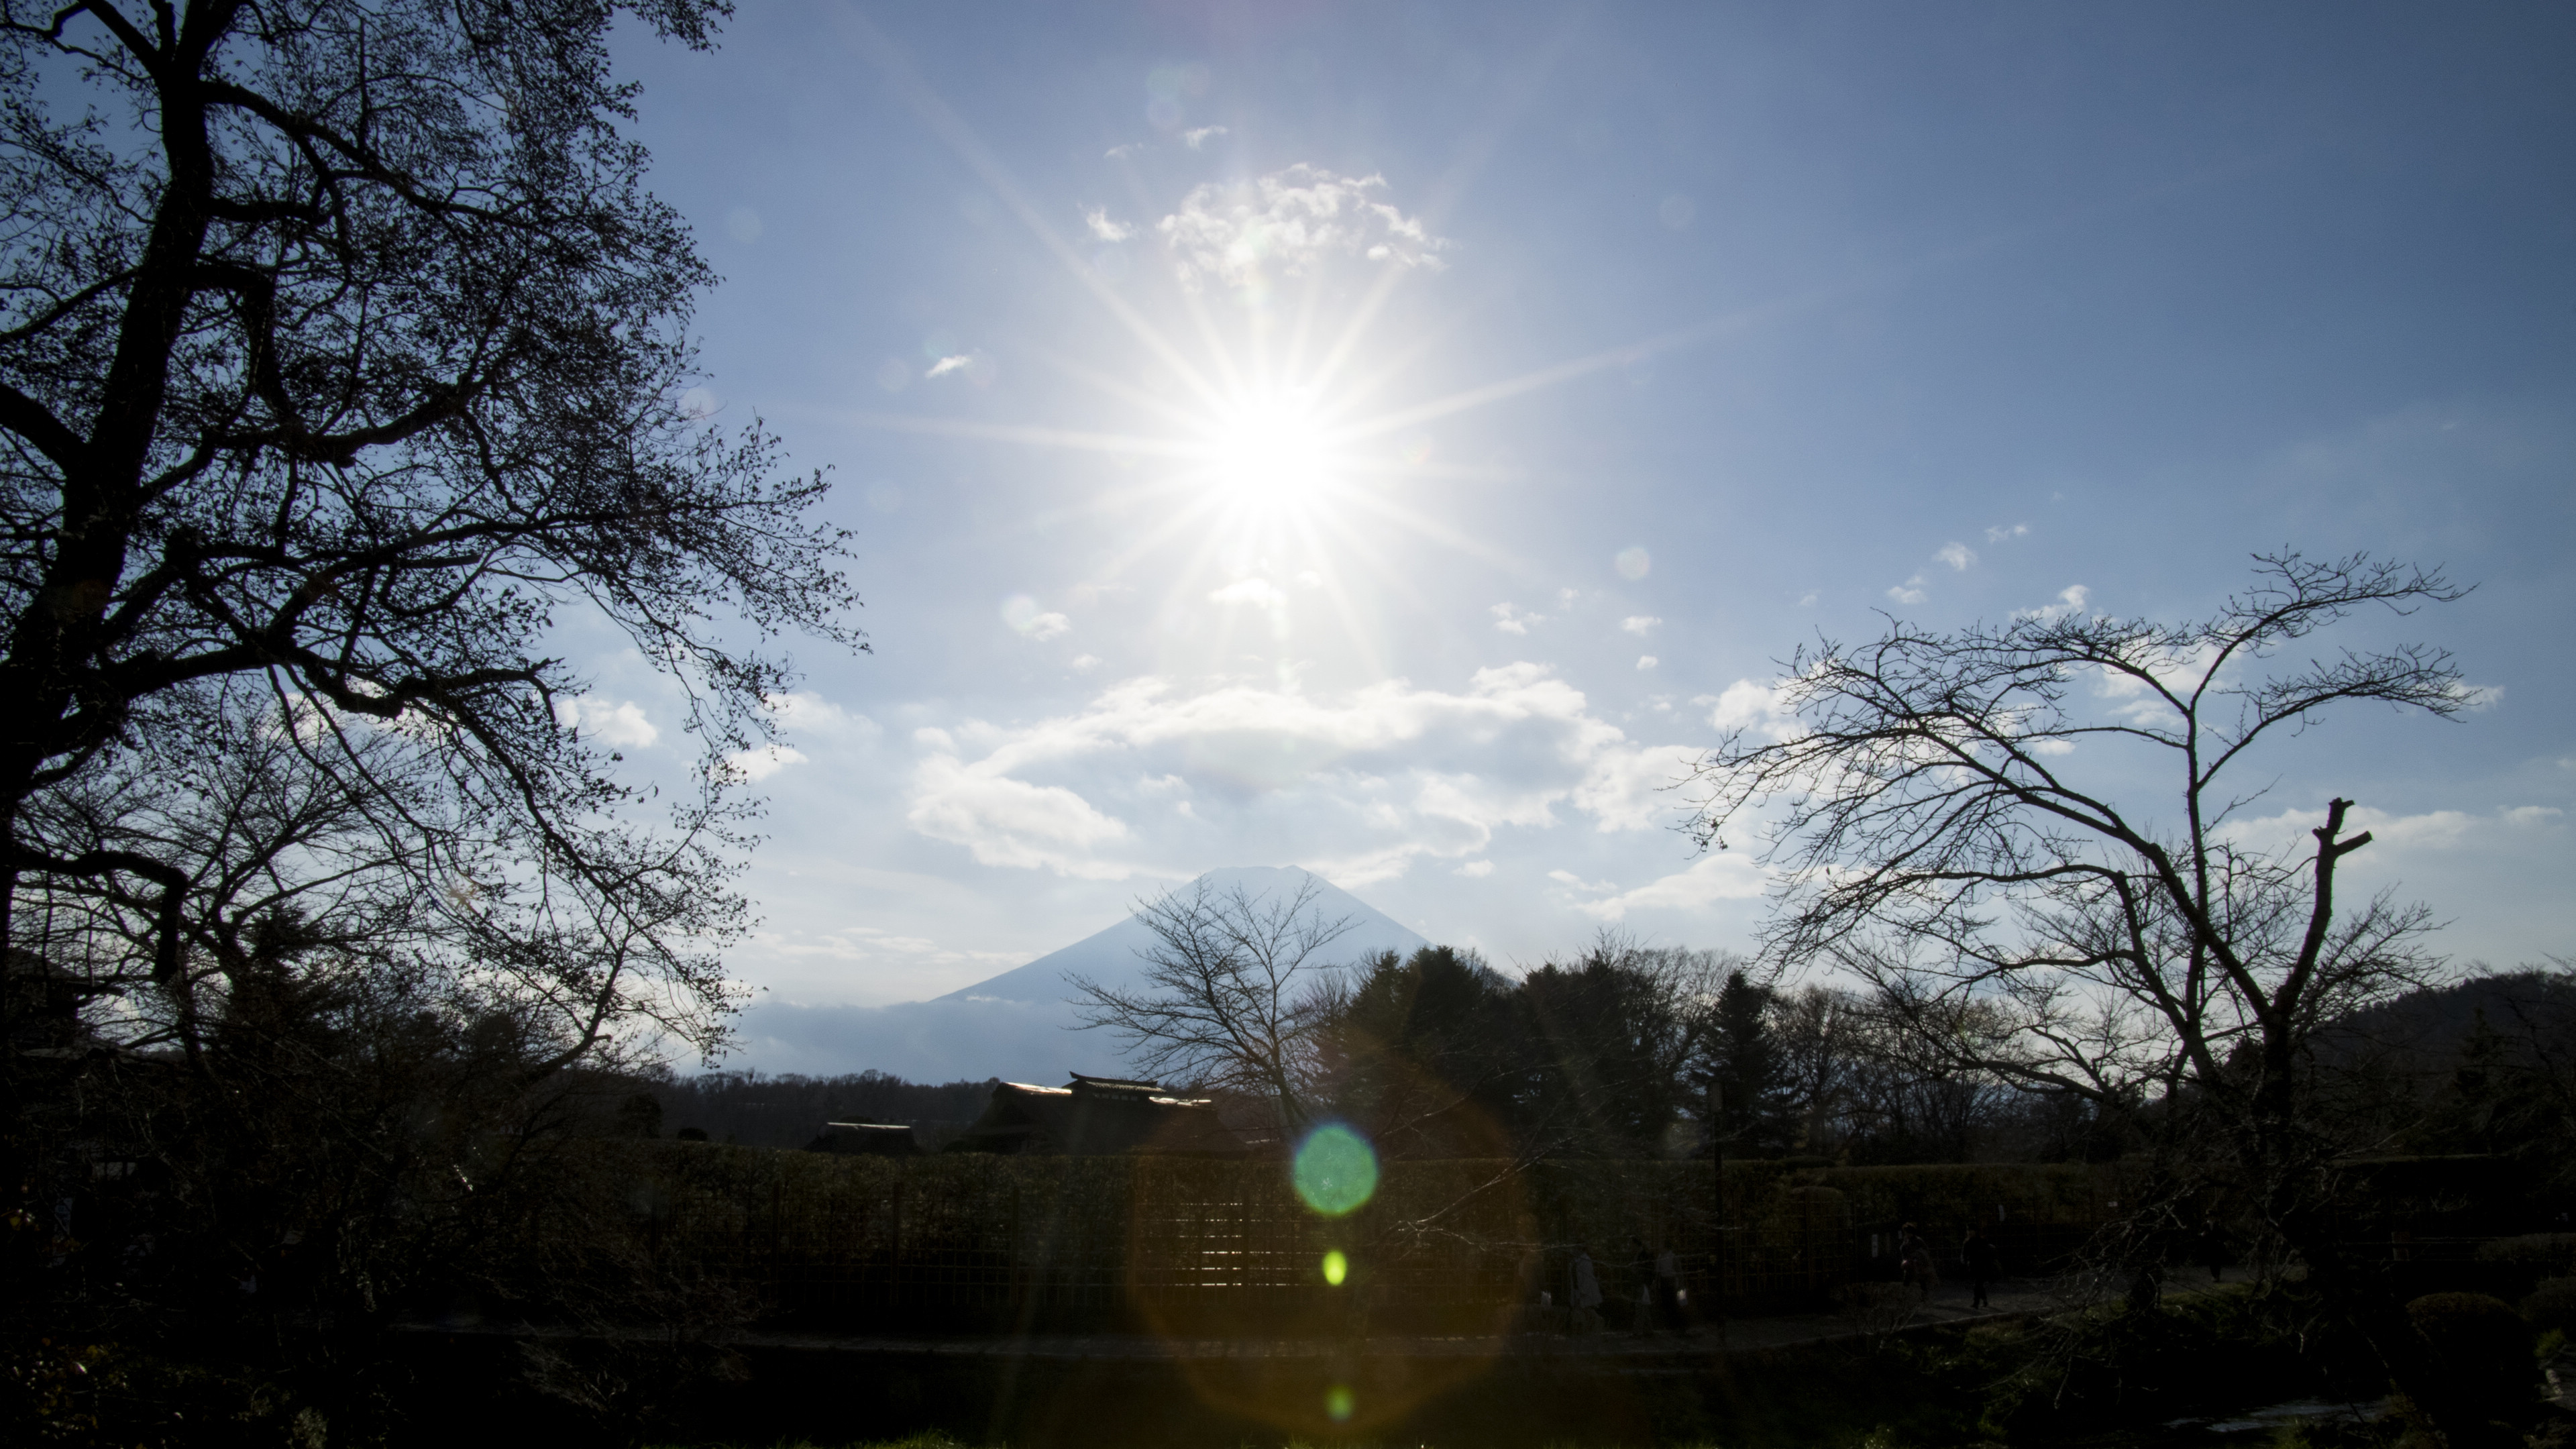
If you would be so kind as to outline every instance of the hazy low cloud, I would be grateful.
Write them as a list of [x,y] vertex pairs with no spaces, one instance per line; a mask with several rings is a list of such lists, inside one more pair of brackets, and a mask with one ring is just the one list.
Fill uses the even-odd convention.
[[1346,177],[1302,163],[1249,181],[1205,184],[1188,193],[1178,212],[1163,219],[1156,227],[1178,262],[1183,281],[1194,285],[1204,276],[1239,285],[1265,272],[1303,276],[1331,258],[1350,258],[1437,270],[1450,242],[1430,235],[1423,223],[1382,199],[1388,185],[1382,176]]
[[1188,148],[1195,151],[1202,149],[1208,140],[1228,135],[1228,128],[1220,125],[1213,125],[1186,130],[1181,133],[1181,139]]
[[1998,526],[1988,527],[1985,531],[1985,538],[1990,544],[2002,542],[2027,535],[2029,531],[2027,524],[2016,524],[2008,526]]
[[1978,559],[1977,554],[1962,543],[1954,541],[1944,545],[1934,556],[1940,562],[1947,564],[1955,570],[1964,571],[1974,565]]
[[1642,637],[1664,622],[1660,617],[1648,615],[1627,616],[1622,622],[1621,628],[1625,631]]
[[1085,210],[1084,217],[1087,228],[1095,239],[1107,242],[1118,242],[1126,240],[1136,232],[1133,224],[1114,220],[1108,216],[1105,207],[1093,207]]

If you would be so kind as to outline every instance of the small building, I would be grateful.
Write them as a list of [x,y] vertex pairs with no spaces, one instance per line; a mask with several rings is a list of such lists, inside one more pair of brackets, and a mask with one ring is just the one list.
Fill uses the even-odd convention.
[[998,1083],[984,1114],[945,1151],[1064,1156],[1160,1155],[1239,1159],[1252,1156],[1252,1149],[1221,1121],[1213,1101],[1165,1095],[1157,1082],[1074,1075],[1064,1087],[1052,1088],[1020,1083]]
[[847,1155],[914,1157],[926,1155],[909,1124],[847,1123],[826,1123],[821,1134],[807,1144],[805,1151]]

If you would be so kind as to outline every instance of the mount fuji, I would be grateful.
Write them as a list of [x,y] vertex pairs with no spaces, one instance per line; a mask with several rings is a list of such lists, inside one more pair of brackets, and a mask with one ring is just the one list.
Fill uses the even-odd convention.
[[[1053,1085],[1070,1072],[1118,1076],[1123,1070],[1116,1039],[1106,1031],[1081,1029],[1071,999],[1077,994],[1071,978],[1080,976],[1111,986],[1141,986],[1146,968],[1141,954],[1157,939],[1141,920],[1132,915],[1098,932],[1018,967],[933,999],[879,1007],[763,1005],[745,1010],[739,1023],[740,1047],[729,1060],[771,1071],[826,1075],[872,1069],[923,1082],[993,1078]],[[1258,902],[1276,899],[1311,881],[1316,893],[1308,911],[1325,921],[1347,918],[1351,927],[1322,953],[1331,964],[1355,962],[1390,950],[1405,956],[1428,944],[1425,938],[1325,880],[1297,867],[1237,867],[1207,872],[1182,891],[1204,885],[1212,894],[1229,895],[1239,889]]]

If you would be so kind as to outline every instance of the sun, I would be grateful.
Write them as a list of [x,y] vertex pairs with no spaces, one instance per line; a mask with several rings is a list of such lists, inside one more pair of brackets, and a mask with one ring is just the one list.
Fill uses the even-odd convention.
[[1238,505],[1265,510],[1291,507],[1308,502],[1330,482],[1335,472],[1330,434],[1310,394],[1285,389],[1250,394],[1231,400],[1216,411],[1208,428],[1209,481]]

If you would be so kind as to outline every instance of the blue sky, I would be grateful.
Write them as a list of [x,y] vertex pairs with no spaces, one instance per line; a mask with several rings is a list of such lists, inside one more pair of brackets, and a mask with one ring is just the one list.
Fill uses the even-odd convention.
[[[2476,594],[2412,621],[2366,621],[2354,642],[2418,636],[2453,649],[2493,701],[2459,724],[2353,714],[2272,753],[2264,819],[2356,797],[2383,834],[2352,870],[2435,906],[2453,953],[2505,962],[2576,950],[2570,543],[2576,528],[2576,14],[2563,7],[1226,5],[1120,6],[746,6],[713,56],[631,45],[656,191],[687,214],[725,282],[698,316],[716,419],[762,418],[838,482],[830,512],[855,532],[873,656],[797,648],[808,681],[786,712],[794,754],[763,765],[770,837],[748,879],[765,924],[733,969],[778,1002],[871,1004],[936,995],[1101,929],[1139,896],[1218,865],[1306,864],[1429,936],[1527,965],[1614,924],[1661,943],[1743,948],[1760,917],[1760,876],[1740,859],[1695,863],[1668,783],[1796,644],[1875,633],[1880,609],[1942,627],[2058,603],[2169,619],[2208,612],[2268,547],[2443,563]],[[647,758],[684,752],[665,685],[601,644],[589,703]]]

